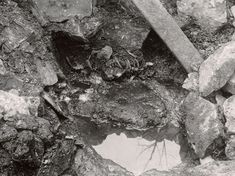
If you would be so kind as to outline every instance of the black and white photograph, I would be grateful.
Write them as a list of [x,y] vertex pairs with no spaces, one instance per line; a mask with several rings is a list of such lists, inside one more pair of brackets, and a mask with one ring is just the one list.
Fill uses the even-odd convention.
[[0,0],[0,176],[235,176],[235,0]]

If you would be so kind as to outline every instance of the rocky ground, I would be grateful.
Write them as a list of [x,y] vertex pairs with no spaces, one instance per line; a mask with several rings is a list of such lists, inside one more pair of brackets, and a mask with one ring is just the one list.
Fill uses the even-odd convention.
[[235,66],[235,41],[234,29],[235,3],[231,0],[160,0],[165,7],[200,53],[205,60],[201,65],[198,71],[188,74],[143,17],[129,1],[119,0],[73,0],[69,1],[43,0],[1,0],[0,5],[0,155],[0,175],[5,176],[73,176],[134,175],[112,161],[103,158],[88,144],[93,143],[100,143],[95,135],[101,129],[107,131],[106,135],[98,137],[104,140],[113,128],[132,130],[147,130],[153,128],[163,128],[170,124],[179,128],[187,139],[188,143],[196,155],[194,165],[183,165],[175,168],[171,171],[162,172],[155,170],[144,172],[142,176],[163,175],[203,175],[209,176],[218,175],[235,176],[234,166],[235,152],[235,78],[234,74]]

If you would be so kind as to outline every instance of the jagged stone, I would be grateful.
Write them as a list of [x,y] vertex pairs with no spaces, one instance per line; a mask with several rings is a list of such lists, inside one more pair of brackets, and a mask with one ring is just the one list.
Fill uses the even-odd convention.
[[226,119],[226,123],[225,125],[227,128],[227,132],[230,133],[235,133],[235,95],[233,96],[232,96],[225,101],[223,105],[224,114]]
[[183,108],[186,114],[186,129],[189,136],[189,141],[193,144],[195,145],[195,151],[201,159],[204,155],[206,150],[209,146],[209,145],[213,143],[214,140],[223,134],[223,125],[220,120],[220,114],[219,114],[217,105],[214,104],[201,97],[196,93],[190,93],[185,99],[183,104]]
[[203,28],[211,31],[215,31],[216,30],[225,23],[227,22],[227,21],[226,0],[179,0],[178,2],[177,0],[178,13],[181,13],[196,18],[198,22]]
[[234,73],[223,89],[227,92],[232,93],[234,96],[235,94],[235,75]]
[[198,92],[199,86],[199,74],[197,72],[193,72],[188,74],[188,78],[184,81],[184,83],[182,87],[185,89],[190,90],[188,91],[193,91]]
[[215,91],[223,87],[229,81],[231,77],[234,73],[235,65],[235,41],[231,41],[223,45],[213,54],[201,64],[199,71],[199,89],[200,93],[204,96],[207,96],[214,91]]

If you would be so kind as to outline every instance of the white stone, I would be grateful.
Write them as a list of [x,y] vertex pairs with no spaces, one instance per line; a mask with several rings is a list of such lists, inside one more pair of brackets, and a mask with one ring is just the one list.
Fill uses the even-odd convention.
[[231,41],[223,45],[217,50],[212,55],[201,64],[199,71],[199,91],[202,95],[203,96],[207,96],[214,91],[218,90],[224,86],[229,81],[231,77],[234,73],[235,67],[235,41]]

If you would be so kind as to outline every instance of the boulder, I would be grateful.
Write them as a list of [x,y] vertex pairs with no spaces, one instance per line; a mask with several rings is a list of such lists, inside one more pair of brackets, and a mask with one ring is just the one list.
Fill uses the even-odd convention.
[[227,132],[230,133],[235,133],[235,96],[232,96],[226,100],[223,105],[224,114],[226,119],[226,123],[225,125],[227,128]]
[[235,41],[231,41],[223,45],[213,54],[201,64],[199,71],[199,89],[200,93],[204,96],[207,96],[214,91],[218,90],[224,86],[230,79],[234,73],[235,67]]
[[190,16],[195,18],[200,26],[203,28],[213,32],[223,25],[223,24],[227,22],[227,21],[226,0],[179,0],[178,2],[177,0],[178,13],[181,13],[187,16]]
[[201,158],[203,158],[205,153],[207,149],[213,142],[216,138],[220,137],[223,133],[223,125],[220,120],[221,117],[218,111],[218,106],[201,97],[196,93],[189,93],[189,94],[186,98],[183,103],[183,110],[185,111],[186,115],[186,121],[185,123],[187,132],[189,136],[189,141],[193,144],[195,145],[195,151],[197,155]]

